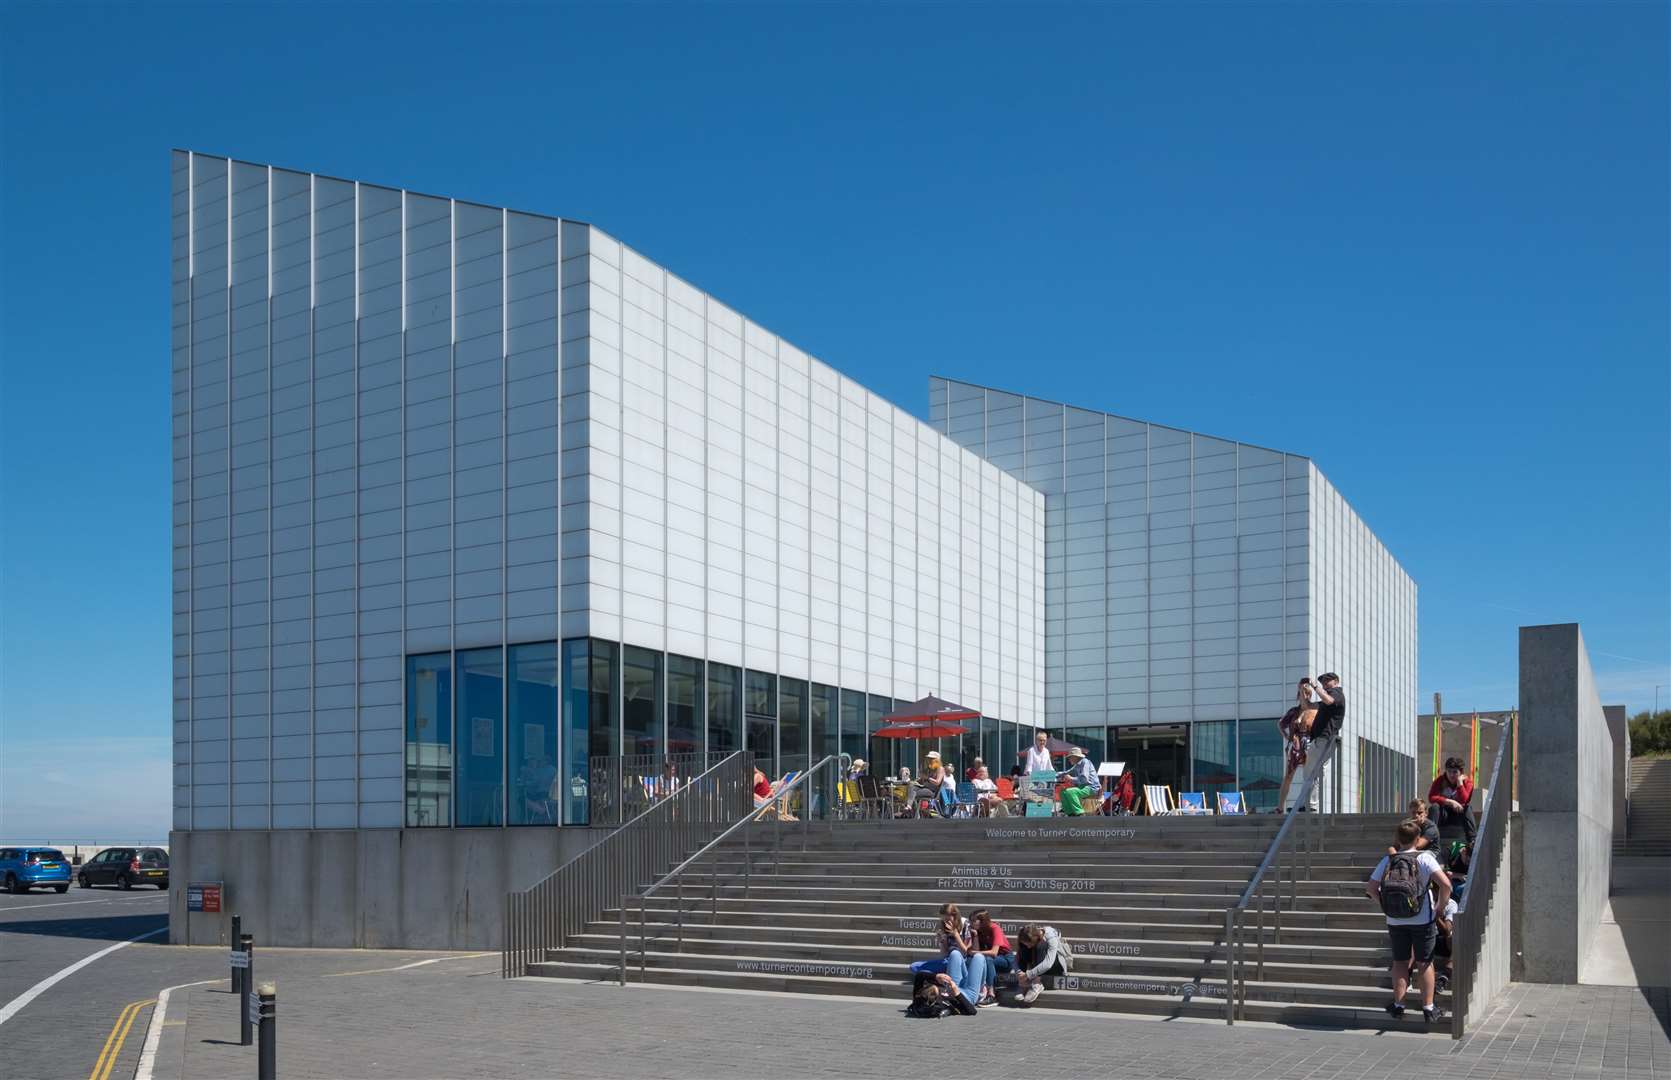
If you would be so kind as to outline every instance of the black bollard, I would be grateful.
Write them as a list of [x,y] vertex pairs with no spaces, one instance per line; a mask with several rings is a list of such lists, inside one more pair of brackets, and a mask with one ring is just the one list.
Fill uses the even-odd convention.
[[243,973],[238,1002],[240,1021],[240,1045],[249,1046],[253,1044],[253,1026],[250,1018],[249,1001],[254,991],[253,954],[253,935],[245,934],[240,936],[240,944],[248,959],[247,966],[243,968]]
[[[231,921],[230,951],[236,951],[239,947],[241,928],[241,916],[234,914]],[[234,964],[230,970],[230,988],[232,993],[237,994],[240,988],[241,980],[240,969]]]
[[260,986],[258,998],[259,1004],[259,1029],[258,1080],[276,1080],[276,985],[268,981]]

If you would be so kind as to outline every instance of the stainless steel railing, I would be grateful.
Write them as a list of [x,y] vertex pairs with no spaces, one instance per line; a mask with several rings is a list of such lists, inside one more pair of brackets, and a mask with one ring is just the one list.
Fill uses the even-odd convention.
[[[1288,891],[1287,910],[1295,909],[1303,856],[1305,878],[1310,878],[1313,852],[1319,850],[1331,815],[1301,812],[1297,808],[1308,806],[1311,794],[1329,770],[1325,768],[1337,754],[1340,740],[1338,735],[1326,743],[1319,760],[1306,779],[1265,854],[1236,903],[1226,909],[1224,919],[1225,1023],[1233,1024],[1239,1011],[1245,1019],[1246,989],[1245,935],[1251,907],[1256,926],[1256,979],[1263,979],[1265,960],[1265,919],[1268,906],[1276,942],[1281,943],[1282,928],[1284,860],[1287,868]],[[1270,882],[1275,888],[1266,888],[1267,880],[1274,868],[1275,876]]]
[[547,949],[563,947],[569,937],[601,914],[624,893],[656,878],[694,849],[708,850],[710,841],[753,813],[753,759],[739,750],[667,793],[661,793],[639,814],[528,889],[508,893],[505,900],[501,974],[506,978],[524,976],[531,961],[542,959]]
[[[800,824],[800,828],[777,826],[772,831],[773,848],[760,845],[759,854],[763,859],[770,851],[775,869],[786,832],[799,831],[803,852],[806,848],[812,819],[843,820],[857,812],[856,805],[842,795],[840,756],[830,754],[797,777],[762,807],[751,807],[749,812],[697,851],[635,895],[624,890],[620,897],[620,953],[619,982],[625,985],[628,966],[628,912],[634,899],[638,902],[639,929],[638,952],[641,980],[647,963],[647,900],[671,887],[675,892],[676,951],[683,952],[685,908],[684,876],[728,841],[739,835],[743,839],[744,897],[748,897],[756,851],[751,835],[754,826],[763,821],[794,817]],[[711,873],[709,902],[711,922],[718,923],[719,873]]]
[[1494,903],[1497,878],[1502,868],[1512,808],[1516,742],[1513,727],[1517,721],[1512,718],[1502,734],[1501,750],[1494,767],[1471,856],[1463,895],[1452,924],[1452,967],[1451,978],[1452,1038],[1461,1039],[1474,1018],[1473,1010],[1490,1006],[1492,994],[1484,995],[1485,1000],[1476,1000],[1475,993],[1482,962],[1502,965],[1503,983],[1507,982],[1508,947],[1505,935],[1503,956],[1487,956],[1487,931],[1493,920],[1510,918],[1507,904]]
[[589,759],[586,796],[590,824],[596,826],[616,825],[630,820],[671,791],[681,786],[691,778],[720,763],[729,755],[722,752],[707,753],[691,752],[670,754],[632,754],[612,756],[595,756]]

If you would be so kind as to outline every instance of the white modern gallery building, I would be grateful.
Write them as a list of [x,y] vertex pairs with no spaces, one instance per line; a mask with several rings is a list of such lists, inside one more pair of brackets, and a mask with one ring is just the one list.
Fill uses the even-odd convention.
[[424,830],[603,825],[593,777],[671,755],[751,751],[774,775],[834,752],[912,766],[921,747],[868,737],[894,706],[933,693],[982,713],[970,734],[938,744],[949,759],[1009,763],[1039,725],[1182,790],[1244,789],[1255,806],[1272,805],[1282,763],[1274,725],[1302,675],[1339,670],[1351,699],[1336,806],[1390,809],[1415,785],[1415,585],[1310,459],[936,377],[924,423],[588,224],[184,151],[173,152],[174,829],[177,849],[220,831]]

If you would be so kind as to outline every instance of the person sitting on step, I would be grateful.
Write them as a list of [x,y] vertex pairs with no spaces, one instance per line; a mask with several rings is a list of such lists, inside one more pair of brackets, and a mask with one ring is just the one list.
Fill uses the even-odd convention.
[[1071,971],[1071,952],[1055,927],[1039,924],[1028,924],[1018,932],[1017,980],[1020,991],[1020,1003],[1029,1005],[1036,1001],[1044,989],[1044,981],[1047,977],[1064,975]]
[[941,908],[937,936],[939,946],[946,963],[946,974],[970,1003],[980,1004],[985,980],[986,959],[976,947],[976,940],[955,903],[946,903]]
[[1011,973],[1015,968],[1015,961],[1010,944],[1001,928],[986,909],[977,909],[970,918],[971,928],[977,949],[986,962],[980,1005],[995,1004],[997,1000],[994,991],[997,975]]
[[998,796],[996,784],[990,777],[988,768],[983,765],[976,771],[975,776],[970,782],[974,789],[981,816],[1008,816],[1008,809],[1003,799]]

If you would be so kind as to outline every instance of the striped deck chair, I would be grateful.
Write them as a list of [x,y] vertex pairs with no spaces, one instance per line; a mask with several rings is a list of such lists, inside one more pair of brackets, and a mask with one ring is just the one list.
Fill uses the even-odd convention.
[[1147,814],[1155,816],[1173,815],[1178,812],[1169,787],[1165,785],[1143,785],[1144,801]]

